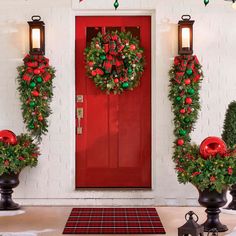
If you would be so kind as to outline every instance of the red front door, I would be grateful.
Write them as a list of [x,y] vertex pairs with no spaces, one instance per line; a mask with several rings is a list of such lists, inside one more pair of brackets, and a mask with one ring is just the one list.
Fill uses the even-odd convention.
[[[76,113],[80,112],[81,118],[76,117],[76,188],[85,187],[129,187],[151,188],[151,18],[148,16],[86,16],[80,16],[76,18],[76,66]],[[131,91],[127,91],[120,95],[107,95],[97,88],[93,82],[86,76],[84,54],[84,50],[89,44],[91,40],[98,32],[115,31],[131,31],[133,35],[139,37],[141,46],[144,48],[146,65],[140,86]]]

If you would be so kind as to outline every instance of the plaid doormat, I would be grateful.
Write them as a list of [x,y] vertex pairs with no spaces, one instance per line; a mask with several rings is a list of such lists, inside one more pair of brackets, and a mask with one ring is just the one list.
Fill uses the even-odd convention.
[[155,208],[73,208],[68,220],[64,229],[63,234],[165,234],[165,230],[157,213]]

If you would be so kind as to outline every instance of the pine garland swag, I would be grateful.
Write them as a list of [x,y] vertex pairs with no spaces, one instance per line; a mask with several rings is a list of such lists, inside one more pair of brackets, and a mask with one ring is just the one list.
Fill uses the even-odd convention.
[[175,57],[173,66],[169,72],[170,82],[170,87],[169,98],[172,103],[172,108],[174,115],[174,134],[176,138],[174,145],[174,152],[173,159],[176,165],[176,169],[178,174],[179,183],[187,183],[182,174],[182,170],[188,165],[187,161],[190,160],[194,156],[198,155],[198,146],[194,145],[191,145],[191,139],[190,134],[194,129],[194,125],[197,121],[198,115],[200,108],[200,98],[199,93],[200,87],[200,83],[203,77],[202,67],[199,62],[196,56],[188,56],[184,55]]
[[50,105],[53,95],[53,80],[55,77],[55,69],[49,65],[49,59],[41,55],[31,55],[27,54],[23,60],[25,65],[17,67],[18,73],[18,90],[20,94],[21,107],[22,111],[23,119],[30,134],[40,141],[42,135],[47,133],[48,129],[48,121],[47,119],[51,113]]
[[140,48],[138,39],[132,36],[131,32],[122,32],[112,31],[112,32],[105,34],[98,33],[96,37],[93,38],[89,47],[85,49],[85,53],[86,67],[88,77],[93,80],[96,86],[107,93],[119,94],[127,90],[132,90],[140,84],[140,80],[142,76],[144,69],[144,58],[143,54],[144,52],[142,48]]

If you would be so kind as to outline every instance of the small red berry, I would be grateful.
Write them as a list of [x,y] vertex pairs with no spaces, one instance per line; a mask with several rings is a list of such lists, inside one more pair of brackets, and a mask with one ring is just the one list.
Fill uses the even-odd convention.
[[211,176],[210,179],[211,182],[215,182],[216,181],[216,177],[215,176]]
[[228,169],[228,174],[231,175],[233,174],[233,169],[234,168],[230,167]]

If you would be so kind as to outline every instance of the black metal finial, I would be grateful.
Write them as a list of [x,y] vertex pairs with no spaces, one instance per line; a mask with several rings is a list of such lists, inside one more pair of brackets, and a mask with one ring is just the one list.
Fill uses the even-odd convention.
[[[198,222],[199,218],[193,211],[189,211],[185,216],[186,221],[190,220],[194,220],[195,222]],[[195,221],[194,219],[193,216],[197,217],[196,218],[196,220]],[[189,217],[189,218],[186,217],[190,216]]]
[[210,236],[210,233],[212,233],[211,236],[218,236],[218,230],[215,228],[211,228],[213,229],[209,230],[207,236]]
[[187,14],[183,15],[182,15],[181,19],[184,21],[188,21],[191,20],[191,16]]
[[31,17],[32,21],[40,21],[41,19],[42,18],[38,15],[34,15]]

